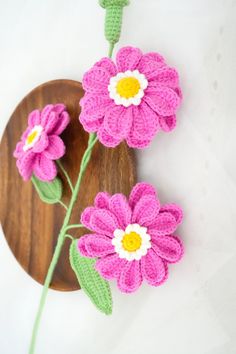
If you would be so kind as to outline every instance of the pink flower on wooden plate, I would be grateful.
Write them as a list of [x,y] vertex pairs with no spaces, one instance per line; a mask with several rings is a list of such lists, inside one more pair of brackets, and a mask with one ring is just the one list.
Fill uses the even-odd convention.
[[14,153],[14,157],[17,158],[17,166],[20,173],[24,180],[30,179],[33,173],[39,180],[50,182],[56,177],[57,171],[56,165],[54,161],[62,157],[65,153],[65,146],[62,140],[59,136],[67,126],[69,122],[69,115],[65,108],[65,104],[49,104],[44,107],[42,111],[37,109],[31,112],[28,117],[28,126],[21,138],[20,142],[18,142]]
[[84,226],[94,233],[82,236],[78,241],[78,249],[82,256],[92,258],[97,258],[95,267],[102,277],[108,280],[113,279],[117,279],[118,288],[123,292],[128,293],[136,291],[145,279],[150,285],[157,286],[161,284],[167,279],[169,263],[174,263],[180,260],[183,254],[183,246],[179,237],[173,234],[178,226],[182,221],[183,214],[181,208],[175,204],[168,204],[161,206],[154,188],[150,184],[144,183],[139,183],[134,186],[128,199],[122,194],[117,194],[111,195],[102,192],[98,193],[95,199],[94,206],[86,208],[81,215],[81,221]]

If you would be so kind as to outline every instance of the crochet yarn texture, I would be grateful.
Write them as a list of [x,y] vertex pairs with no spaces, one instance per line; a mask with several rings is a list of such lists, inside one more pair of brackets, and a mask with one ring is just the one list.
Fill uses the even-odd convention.
[[129,0],[99,0],[100,6],[106,9],[105,26],[105,37],[110,44],[109,55],[110,56],[111,56],[114,46],[119,40],[121,31],[122,21],[123,7],[128,5],[129,4]]
[[70,247],[70,263],[78,279],[80,285],[91,300],[99,310],[108,315],[112,313],[112,298],[110,289],[108,283],[103,279],[99,275],[94,268],[95,260],[83,257],[81,257],[77,250],[76,240],[74,240]]
[[41,112],[37,109],[31,112],[28,117],[28,126],[21,138],[21,141],[18,143],[14,152],[14,157],[17,158],[17,166],[20,173],[24,180],[27,180],[31,178],[33,173],[40,180],[48,182],[53,180],[57,174],[57,168],[54,161],[62,157],[65,153],[65,144],[59,136],[67,126],[69,122],[69,115],[65,108],[64,104],[49,105],[45,106]]
[[90,70],[85,73],[82,82],[85,94],[80,103],[82,110],[79,118],[85,130],[89,132],[96,132],[101,143],[108,147],[115,147],[124,139],[130,147],[139,148],[147,147],[158,131],[161,129],[166,132],[173,130],[176,125],[176,111],[180,104],[182,96],[179,84],[179,77],[177,71],[166,64],[163,57],[157,53],[152,53],[143,54],[140,49],[129,46],[120,49],[117,54],[116,59],[116,64],[109,58],[103,58],[94,65]]
[[168,204],[161,206],[154,188],[150,184],[144,183],[139,183],[134,186],[128,199],[122,194],[115,194],[112,196],[107,193],[99,192],[94,201],[94,206],[86,208],[81,215],[81,221],[84,226],[92,231],[94,234],[87,234],[81,237],[78,241],[78,249],[82,256],[90,258],[98,258],[95,264],[96,269],[106,280],[117,279],[118,288],[123,292],[128,293],[136,291],[140,286],[144,279],[152,286],[159,286],[167,279],[168,273],[168,264],[176,262],[180,260],[183,254],[183,246],[179,237],[173,234],[178,226],[182,222],[183,214],[181,208],[175,204]]

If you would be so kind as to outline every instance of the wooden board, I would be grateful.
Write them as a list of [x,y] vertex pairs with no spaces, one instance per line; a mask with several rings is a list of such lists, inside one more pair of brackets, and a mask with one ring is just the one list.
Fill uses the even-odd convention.
[[[28,94],[17,107],[10,119],[3,136],[0,147],[0,217],[4,233],[10,248],[18,261],[28,274],[37,281],[43,284],[48,267],[52,257],[58,234],[64,218],[65,210],[59,205],[48,205],[41,202],[30,181],[24,183],[16,169],[16,161],[12,155],[16,144],[27,125],[27,116],[34,109],[41,108],[47,104],[61,102],[66,105],[71,117],[71,123],[62,135],[67,151],[62,161],[73,182],[76,181],[81,159],[87,144],[88,135],[83,129],[79,122],[78,118],[80,111],[79,101],[83,94],[81,83],[70,80],[55,80],[41,85]],[[95,195],[100,191],[107,191],[111,193],[120,192],[128,194],[136,180],[136,173],[133,153],[124,142],[114,149],[106,148],[99,143],[97,143],[92,154],[92,157],[82,183],[78,201],[74,209],[72,217],[72,223],[80,223],[80,212],[88,205],[92,205]],[[51,288],[66,291],[79,289],[78,283],[68,261],[68,252],[70,240],[66,240],[63,250],[52,281]],[[63,202],[68,204],[70,197],[70,191],[63,176],[59,173],[63,181],[64,192],[63,197]],[[86,232],[85,228],[78,231],[74,230],[71,234],[77,237]]]

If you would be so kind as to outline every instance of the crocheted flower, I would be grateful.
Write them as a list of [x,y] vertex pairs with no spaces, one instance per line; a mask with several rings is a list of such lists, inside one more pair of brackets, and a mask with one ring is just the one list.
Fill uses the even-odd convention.
[[41,112],[38,109],[31,112],[28,117],[28,126],[17,145],[13,156],[17,158],[17,166],[20,173],[24,180],[30,179],[33,173],[39,179],[43,181],[50,181],[54,179],[57,173],[56,165],[54,161],[62,157],[65,153],[65,146],[62,140],[59,136],[67,126],[69,122],[69,115],[65,108],[64,104],[50,104],[45,106]]
[[94,233],[92,234],[87,234],[81,237],[78,241],[78,247],[79,251],[83,256],[93,258],[98,258],[95,266],[101,276],[108,280],[116,278],[119,289],[123,292],[130,293],[138,289],[144,278],[150,285],[158,286],[164,282],[167,278],[168,271],[167,264],[179,261],[183,254],[183,247],[179,237],[172,235],[177,227],[182,221],[183,214],[181,208],[174,204],[166,204],[161,207],[154,188],[150,185],[146,183],[138,183],[132,190],[128,201],[124,194],[115,194],[111,196],[107,193],[99,192],[95,199],[95,205],[84,210],[81,216],[81,222]]
[[111,147],[117,146],[122,140],[126,140],[129,147],[142,148],[148,146],[155,135],[160,129],[167,132],[172,130],[176,124],[176,118],[175,114],[181,100],[181,91],[179,87],[179,80],[177,71],[166,64],[163,57],[157,53],[152,53],[142,54],[141,49],[130,47],[124,47],[118,51],[116,58],[116,66],[110,58],[103,58],[94,65],[90,70],[85,73],[82,82],[85,94],[80,102],[82,109],[81,114],[79,119],[86,131],[91,132],[97,132],[99,140],[106,146]]

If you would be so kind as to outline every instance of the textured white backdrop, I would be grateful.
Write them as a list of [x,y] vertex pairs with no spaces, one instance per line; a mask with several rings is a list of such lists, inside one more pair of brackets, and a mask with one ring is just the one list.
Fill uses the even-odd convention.
[[[67,293],[50,291],[41,326],[37,349],[38,354],[192,354],[236,354],[236,284],[235,280],[236,266],[236,168],[235,164],[236,102],[235,96],[236,60],[236,0],[131,0],[131,5],[125,9],[123,30],[119,46],[130,44],[140,47],[144,51],[160,51],[170,64],[177,67],[180,73],[184,97],[182,107],[179,112],[177,129],[169,134],[159,134],[148,149],[138,154],[139,180],[144,179],[157,187],[162,202],[176,201],[184,207],[185,221],[179,232],[185,242],[186,254],[182,262],[170,268],[170,280],[161,288],[152,288],[145,285],[133,296],[121,295],[113,283],[114,311],[112,317],[106,317],[96,311],[82,291]],[[60,78],[80,80],[84,71],[108,51],[103,34],[104,13],[95,0],[42,0],[38,1],[16,0],[0,1],[0,129],[2,133],[9,117],[17,104],[32,88],[48,80]],[[13,257],[1,232],[0,255],[0,354],[26,354],[41,287],[24,272]]]

